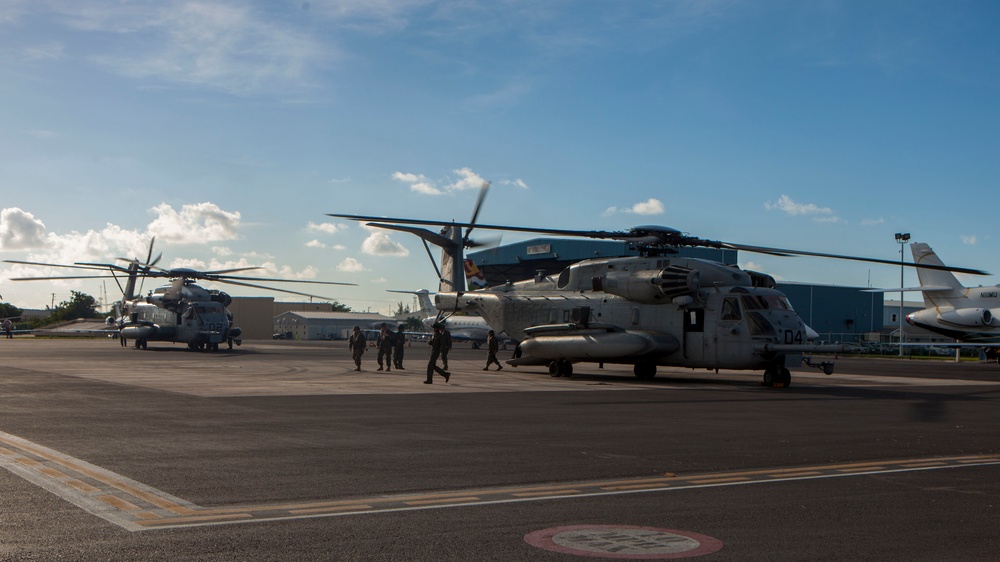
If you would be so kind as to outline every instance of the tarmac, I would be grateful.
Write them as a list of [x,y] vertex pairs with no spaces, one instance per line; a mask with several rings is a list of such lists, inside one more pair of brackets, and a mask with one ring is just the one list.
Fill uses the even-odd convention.
[[595,559],[808,560],[995,560],[1000,541],[1000,366],[994,363],[840,358],[833,376],[805,367],[795,370],[790,388],[763,387],[758,372],[661,369],[654,380],[637,380],[628,366],[577,364],[572,378],[551,378],[544,367],[483,371],[487,352],[458,346],[450,356],[451,383],[422,384],[429,350],[419,343],[407,349],[403,370],[377,371],[374,348],[365,354],[363,372],[355,372],[345,342],[250,341],[231,351],[190,352],[181,344],[153,343],[144,351],[120,347],[116,339],[14,338],[0,344],[0,560],[556,560]]

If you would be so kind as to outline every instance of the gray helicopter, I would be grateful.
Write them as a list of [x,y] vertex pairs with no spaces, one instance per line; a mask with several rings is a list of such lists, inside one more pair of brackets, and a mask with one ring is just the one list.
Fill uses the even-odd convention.
[[[233,273],[257,269],[253,267],[206,271],[183,268],[163,269],[156,266],[163,254],[152,259],[153,245],[151,240],[147,260],[117,258],[129,264],[125,267],[117,264],[79,262],[72,265],[4,260],[8,263],[102,271],[108,272],[100,275],[88,275],[16,278],[11,281],[32,281],[62,279],[114,278],[123,294],[117,318],[108,318],[108,323],[117,327],[122,343],[132,340],[135,349],[146,349],[150,341],[185,343],[190,350],[218,350],[224,343],[230,350],[234,343],[240,346],[242,329],[234,325],[232,313],[227,308],[233,299],[227,293],[203,288],[195,282],[204,281],[263,289],[326,300],[332,300],[327,297],[261,285],[255,282],[301,283],[329,285],[356,285],[352,283],[238,276]],[[154,289],[143,296],[136,286],[147,278],[163,278],[169,281],[168,285]]]
[[[779,256],[801,255],[899,265],[898,261],[755,246],[702,239],[665,226],[641,226],[618,232],[569,230],[476,224],[476,218],[489,184],[482,188],[470,223],[338,214],[329,216],[364,222],[371,226],[410,233],[442,248],[439,290],[436,297],[437,310],[465,310],[481,315],[491,327],[520,342],[511,365],[547,365],[551,376],[571,376],[575,362],[631,364],[638,379],[652,378],[660,366],[706,369],[762,370],[764,385],[786,387],[792,382],[789,367],[798,365],[805,353],[837,353],[845,351],[845,345],[819,344],[817,335],[794,310],[771,276],[714,261],[680,256],[676,248],[685,246],[740,250]],[[587,259],[570,265],[556,277],[540,275],[532,279],[466,292],[462,264],[464,248],[476,246],[468,235],[475,229],[628,241],[640,252],[636,257]],[[983,274],[980,270],[911,263],[915,267]],[[807,363],[831,375],[833,362]],[[440,226],[439,233],[420,227]]]

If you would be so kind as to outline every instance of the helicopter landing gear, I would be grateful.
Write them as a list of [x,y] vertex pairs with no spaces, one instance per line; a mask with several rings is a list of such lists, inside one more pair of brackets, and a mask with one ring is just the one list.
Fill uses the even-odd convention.
[[143,350],[147,349],[147,341],[143,339],[136,339],[134,345],[135,349],[143,349]]
[[635,364],[633,370],[636,377],[642,380],[646,380],[654,378],[656,373],[656,364],[651,362],[640,362]]
[[550,362],[549,367],[549,374],[553,377],[561,377],[559,376],[571,377],[573,372],[573,367],[571,362],[565,359],[561,359]]
[[764,371],[763,378],[763,383],[765,386],[776,387],[789,387],[791,382],[791,373],[785,366],[771,366]]

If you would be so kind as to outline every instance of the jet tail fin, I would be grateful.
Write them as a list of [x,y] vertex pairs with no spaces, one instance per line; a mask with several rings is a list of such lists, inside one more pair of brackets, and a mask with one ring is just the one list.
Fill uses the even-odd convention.
[[[963,297],[965,288],[952,272],[940,269],[917,268],[917,274],[924,297],[925,305],[929,308],[945,305],[950,305],[951,299],[958,299]],[[914,243],[911,247],[914,263],[944,266],[942,261],[927,243]]]

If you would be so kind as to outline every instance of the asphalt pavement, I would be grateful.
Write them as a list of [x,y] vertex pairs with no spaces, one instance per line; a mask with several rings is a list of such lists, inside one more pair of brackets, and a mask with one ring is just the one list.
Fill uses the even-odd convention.
[[18,338],[0,344],[0,560],[562,560],[589,559],[810,560],[995,560],[1000,548],[1000,365],[988,363],[840,358],[831,377],[809,367],[795,370],[790,388],[764,388],[759,374],[662,369],[653,381],[636,380],[628,367],[578,365],[572,378],[551,378],[543,367],[483,371],[487,353],[459,346],[450,354],[451,383],[422,384],[429,350],[418,344],[408,349],[402,370],[376,372],[374,349],[365,355],[364,372],[354,372],[345,342],[250,341],[230,352],[190,352],[182,345],[160,344],[143,351],[120,347],[115,340]]

